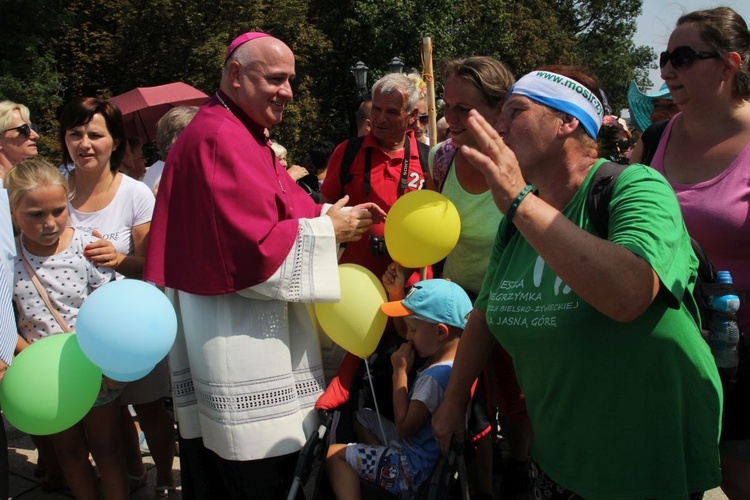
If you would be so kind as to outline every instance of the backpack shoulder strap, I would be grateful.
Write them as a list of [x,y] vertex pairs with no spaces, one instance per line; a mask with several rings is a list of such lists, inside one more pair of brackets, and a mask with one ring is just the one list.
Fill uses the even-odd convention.
[[439,145],[434,157],[433,174],[436,187],[438,191],[442,192],[444,184],[456,153],[457,149],[451,140],[449,139]]
[[621,174],[629,165],[624,165],[611,162],[604,162],[593,175],[589,189],[586,202],[588,215],[598,235],[603,238],[608,238],[609,209],[609,204],[612,198],[612,194],[614,186],[618,178]]
[[353,177],[350,172],[350,168],[364,140],[364,136],[360,136],[349,139],[346,144],[340,167],[339,177],[341,189],[341,197],[345,196],[345,185],[351,181]]
[[[599,169],[594,174],[587,199],[587,208],[589,216],[596,231],[603,238],[608,238],[609,212],[609,203],[611,202],[613,189],[617,179],[629,165],[624,165],[608,162],[601,165]],[[682,301],[686,306],[691,315],[698,325],[707,323],[708,319],[705,314],[707,307],[705,300],[707,295],[715,294],[719,291],[726,293],[732,292],[725,290],[717,290],[712,288],[716,271],[711,262],[697,241],[691,238],[692,247],[698,258],[699,262],[698,278],[693,296],[696,302],[686,299],[691,293],[686,289]]]
[[[620,175],[629,165],[624,165],[611,162],[604,162],[593,175],[587,196],[586,202],[588,214],[597,233],[601,237],[606,239],[608,236],[609,206],[612,196],[612,191],[617,179]],[[505,238],[507,242],[516,232],[515,225],[511,223],[506,225]]]
[[428,158],[430,149],[429,145],[421,142],[422,141],[417,141],[418,149],[418,153],[422,170],[425,175],[429,174]]
[[698,261],[697,277],[693,294],[694,301],[697,306],[697,310],[693,310],[693,305],[689,301],[685,301],[694,319],[700,319],[700,323],[696,323],[702,325],[702,329],[707,330],[711,317],[711,313],[707,301],[709,296],[714,294],[721,295],[729,293],[733,293],[733,286],[729,284],[730,290],[721,290],[712,289],[712,287],[721,287],[726,285],[714,283],[716,275],[716,270],[713,264],[708,257],[705,251],[698,241],[691,237],[691,245]]
[[507,244],[517,231],[515,224],[511,223],[507,223],[507,219],[503,219],[503,223],[505,223],[505,243]]
[[430,146],[417,140],[418,149],[418,153],[420,164],[422,169],[423,175],[425,181],[424,188],[431,190],[436,190],[435,184],[429,169],[429,160]]
[[646,165],[650,165],[657,149],[662,135],[669,121],[670,120],[662,120],[651,125],[645,130],[641,136],[641,139],[643,146],[642,158],[640,163]]

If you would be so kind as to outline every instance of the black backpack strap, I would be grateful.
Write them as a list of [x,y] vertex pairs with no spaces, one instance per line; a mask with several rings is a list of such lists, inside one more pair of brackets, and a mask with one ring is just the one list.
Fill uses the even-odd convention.
[[[629,165],[624,165],[611,162],[604,162],[593,175],[586,200],[588,215],[593,225],[595,230],[599,236],[606,239],[608,235],[609,211],[609,204],[612,198],[613,189],[617,179],[620,175]],[[517,230],[514,224],[506,224],[505,239],[507,243]]]
[[698,241],[691,237],[691,245],[695,254],[699,261],[698,276],[698,281],[708,285],[708,284],[717,285],[714,283],[717,272],[713,264],[708,257],[705,251]]
[[436,185],[433,179],[429,169],[429,158],[430,146],[417,140],[418,149],[418,153],[420,164],[422,169],[423,175],[425,181],[424,188],[431,190],[437,190]]
[[614,185],[621,174],[629,165],[624,165],[611,162],[605,162],[597,169],[592,178],[587,198],[587,212],[597,234],[604,239],[608,239],[609,213],[609,203],[611,202]]
[[[350,172],[351,166],[364,140],[364,135],[347,140],[340,168],[339,176],[341,189],[341,197],[345,196],[345,185],[352,181],[353,176]],[[429,171],[428,159],[430,148],[427,144],[417,141],[418,147],[418,154],[425,181],[425,188],[434,190],[435,186]],[[369,195],[369,168],[365,174],[366,190]]]
[[507,219],[504,218],[500,225],[505,224],[505,241],[506,245],[510,240],[518,231],[516,226],[513,222],[508,223]]
[[662,120],[651,125],[645,130],[641,136],[641,140],[643,145],[643,149],[641,161],[639,163],[646,165],[650,165],[657,149],[662,135],[669,121],[670,120]]
[[429,175],[429,170],[428,159],[430,148],[427,144],[417,141],[418,149],[418,154],[421,167],[426,179]]
[[[691,245],[698,261],[697,277],[693,293],[693,297],[697,310],[693,310],[693,304],[689,301],[684,301],[687,307],[697,324],[702,325],[702,330],[707,331],[711,318],[711,313],[707,301],[709,296],[718,290],[711,288],[715,285],[716,270],[706,253],[698,241],[691,237]],[[731,290],[720,290],[719,295],[733,292],[733,287],[730,283]]]
[[344,153],[340,167],[339,180],[340,178],[341,193],[340,197],[345,196],[345,185],[351,181],[353,177],[350,172],[350,168],[361,146],[365,136],[359,136],[348,140],[346,144]]

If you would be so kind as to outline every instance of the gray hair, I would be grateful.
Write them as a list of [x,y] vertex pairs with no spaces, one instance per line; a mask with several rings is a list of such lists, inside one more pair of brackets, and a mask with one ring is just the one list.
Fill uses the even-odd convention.
[[157,124],[157,136],[156,141],[159,154],[162,159],[165,160],[170,149],[178,136],[196,114],[199,108],[196,106],[180,106],[171,109],[161,117]]
[[245,43],[237,48],[226,60],[223,69],[226,73],[231,62],[236,61],[239,63],[240,67],[244,68],[250,58],[248,47],[249,44]]
[[[246,42],[237,47],[225,62],[223,69],[223,75],[226,76],[231,62],[237,61],[244,72],[248,67],[255,62],[257,57],[253,50],[254,44]],[[274,39],[274,37],[263,37],[265,38]]]
[[281,159],[283,157],[287,155],[287,149],[282,145],[277,142],[272,140],[271,143],[271,147],[273,150],[276,156]]
[[12,121],[12,115],[13,111],[18,110],[24,123],[30,123],[30,114],[29,110],[25,105],[16,103],[11,101],[6,100],[4,101],[0,101],[0,130],[8,129]]
[[239,63],[240,68],[244,71],[246,70],[248,66],[253,60],[251,48],[252,43],[243,43],[233,51],[231,55],[225,61],[222,72],[222,80],[229,76],[229,67],[231,63],[235,61]]
[[400,73],[389,73],[381,78],[373,85],[372,92],[372,97],[377,92],[388,95],[393,93],[400,92],[406,97],[405,110],[407,114],[412,112],[417,105],[420,99],[420,92],[416,84],[408,77],[404,74]]

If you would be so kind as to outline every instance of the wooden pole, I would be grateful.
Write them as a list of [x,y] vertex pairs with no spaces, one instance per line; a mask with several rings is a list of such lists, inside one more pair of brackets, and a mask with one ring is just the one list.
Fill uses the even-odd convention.
[[[428,109],[430,147],[437,143],[437,127],[435,91],[435,85],[433,73],[432,43],[430,37],[425,36],[422,41],[421,48],[422,70],[422,78],[426,85]],[[427,267],[420,268],[420,280],[427,280]]]
[[423,68],[422,71],[422,76],[427,88],[428,115],[429,119],[429,130],[430,146],[434,146],[437,142],[437,115],[435,93],[435,83],[433,73],[432,43],[430,37],[423,37],[421,48],[421,55]]

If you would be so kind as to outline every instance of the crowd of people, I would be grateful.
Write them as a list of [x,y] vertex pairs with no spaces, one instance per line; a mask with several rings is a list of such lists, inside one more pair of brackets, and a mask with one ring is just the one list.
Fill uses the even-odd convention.
[[[414,498],[440,458],[457,442],[470,443],[472,498],[494,498],[493,409],[499,407],[508,448],[500,494],[501,498],[568,499],[696,499],[719,485],[730,499],[750,498],[750,343],[740,337],[738,370],[718,372],[692,297],[699,265],[690,238],[697,239],[718,269],[730,271],[741,295],[750,291],[750,227],[750,33],[744,20],[731,8],[721,7],[680,16],[659,61],[665,87],[650,95],[631,85],[631,123],[612,115],[595,76],[582,67],[549,65],[516,78],[501,60],[480,55],[441,62],[444,136],[429,147],[427,101],[420,75],[391,73],[379,79],[357,113],[358,136],[338,144],[317,142],[297,165],[269,135],[292,98],[295,54],[282,40],[258,31],[241,34],[228,46],[218,90],[200,107],[174,108],[158,122],[157,144],[161,160],[146,170],[142,142],[126,135],[120,111],[111,102],[93,97],[73,98],[60,114],[61,168],[37,157],[38,134],[25,105],[0,101],[0,379],[20,351],[54,333],[74,331],[78,309],[89,294],[114,279],[142,279],[164,288],[177,313],[178,335],[170,354],[143,379],[125,384],[103,377],[97,401],[80,423],[52,436],[33,436],[48,488],[68,488],[77,499],[123,499],[146,482],[138,435],[143,432],[156,466],[156,498],[286,498],[302,444],[320,426],[314,404],[328,385],[318,332],[305,304],[340,300],[339,263],[359,264],[380,278],[390,300],[381,309],[390,318],[381,345],[390,345],[389,420],[365,408],[355,414],[353,442],[331,442],[325,467],[336,498],[359,498],[363,480],[400,498]],[[384,235],[386,214],[401,196],[422,189],[436,189],[455,205],[462,223],[458,243],[445,260],[425,269],[407,269],[390,259]],[[616,176],[607,205],[607,230],[602,233],[587,202],[608,159],[631,164]],[[182,493],[172,480],[177,420]],[[7,498],[7,455],[0,452],[0,498]],[[737,314],[741,331],[750,329],[750,314],[743,302]],[[164,401],[172,397],[175,419]]]

